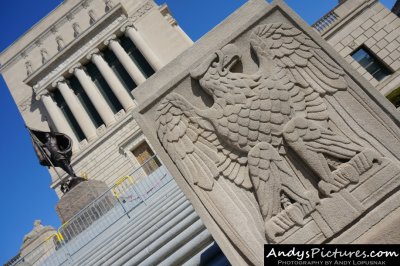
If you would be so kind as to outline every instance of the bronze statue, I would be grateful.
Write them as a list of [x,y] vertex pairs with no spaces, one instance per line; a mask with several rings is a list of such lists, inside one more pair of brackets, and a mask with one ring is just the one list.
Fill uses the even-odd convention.
[[65,134],[60,133],[52,131],[48,132],[28,129],[32,138],[34,148],[37,155],[39,159],[41,165],[49,167],[60,167],[69,175],[69,179],[61,183],[61,190],[64,194],[81,182],[86,180],[85,179],[76,175],[71,165],[72,149],[72,140]]

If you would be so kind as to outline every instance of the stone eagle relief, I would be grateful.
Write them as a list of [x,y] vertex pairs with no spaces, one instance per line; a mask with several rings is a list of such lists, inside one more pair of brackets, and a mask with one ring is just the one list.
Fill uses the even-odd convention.
[[[202,88],[215,101],[209,109],[198,109],[177,93],[172,93],[163,99],[157,110],[157,132],[159,140],[171,158],[205,204],[215,206],[209,210],[219,226],[229,235],[242,237],[259,241],[260,237],[257,232],[246,232],[245,226],[239,227],[230,221],[243,212],[249,227],[257,228],[265,242],[279,242],[279,236],[296,226],[301,228],[323,199],[330,198],[351,184],[359,182],[360,176],[376,165],[380,165],[383,157],[375,150],[364,147],[348,137],[331,121],[325,97],[349,89],[343,69],[325,55],[319,46],[301,31],[290,25],[281,23],[256,26],[250,36],[248,44],[259,70],[252,74],[239,73],[231,71],[241,60],[239,49],[233,44],[228,44],[208,57],[195,69],[191,71],[191,77],[199,81]],[[301,177],[295,169],[292,158],[300,159],[306,170]],[[311,175],[318,180],[310,183]]]

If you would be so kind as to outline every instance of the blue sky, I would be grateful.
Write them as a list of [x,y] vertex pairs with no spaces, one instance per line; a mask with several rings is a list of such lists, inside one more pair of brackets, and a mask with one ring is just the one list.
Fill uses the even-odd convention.
[[[31,230],[35,219],[41,219],[43,224],[58,227],[60,223],[55,212],[55,207],[57,200],[55,193],[49,188],[50,182],[50,177],[45,167],[40,166],[32,148],[31,141],[26,130],[22,119],[5,84],[4,80],[0,77],[0,118],[2,122],[2,127],[0,131],[0,208],[1,212],[0,223],[0,264],[4,263],[18,252],[22,242],[23,236]],[[246,1],[239,0],[155,0],[159,4],[166,2],[180,25],[187,33],[195,41],[214,27]],[[0,11],[0,50],[1,52],[43,17],[63,1],[59,0],[42,0],[38,1],[26,0],[15,0],[13,1],[3,1]],[[307,23],[311,24],[331,9],[337,4],[338,0],[286,0],[287,4],[293,8]],[[390,8],[394,5],[395,0],[382,0],[383,4]]]

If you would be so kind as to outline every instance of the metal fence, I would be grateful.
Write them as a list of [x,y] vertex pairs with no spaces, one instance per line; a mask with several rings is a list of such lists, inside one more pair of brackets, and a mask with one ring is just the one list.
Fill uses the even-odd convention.
[[112,226],[117,223],[121,223],[121,226],[131,218],[132,213],[138,206],[143,204],[162,187],[172,180],[171,176],[163,165],[162,166],[155,155],[154,155],[129,175],[120,178],[115,182],[113,186],[75,215],[68,221],[59,227],[57,233],[48,238],[36,248],[24,256],[20,256],[17,260],[12,262],[11,266],[34,265],[56,265],[69,264],[73,263],[72,256],[80,251],[97,237],[103,234],[112,235],[120,226]]
[[338,21],[339,17],[333,10],[329,12],[316,22],[312,25],[312,27],[322,34],[324,32],[328,29],[334,24]]

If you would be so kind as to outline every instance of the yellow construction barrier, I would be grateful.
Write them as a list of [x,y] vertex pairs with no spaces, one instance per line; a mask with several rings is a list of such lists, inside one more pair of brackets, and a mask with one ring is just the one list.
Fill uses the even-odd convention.
[[120,197],[121,193],[120,194],[120,189],[119,187],[123,185],[123,183],[127,180],[130,186],[135,184],[136,182],[136,180],[131,176],[125,176],[123,177],[122,177],[116,181],[114,187],[112,188],[112,192],[115,197],[118,198]]

